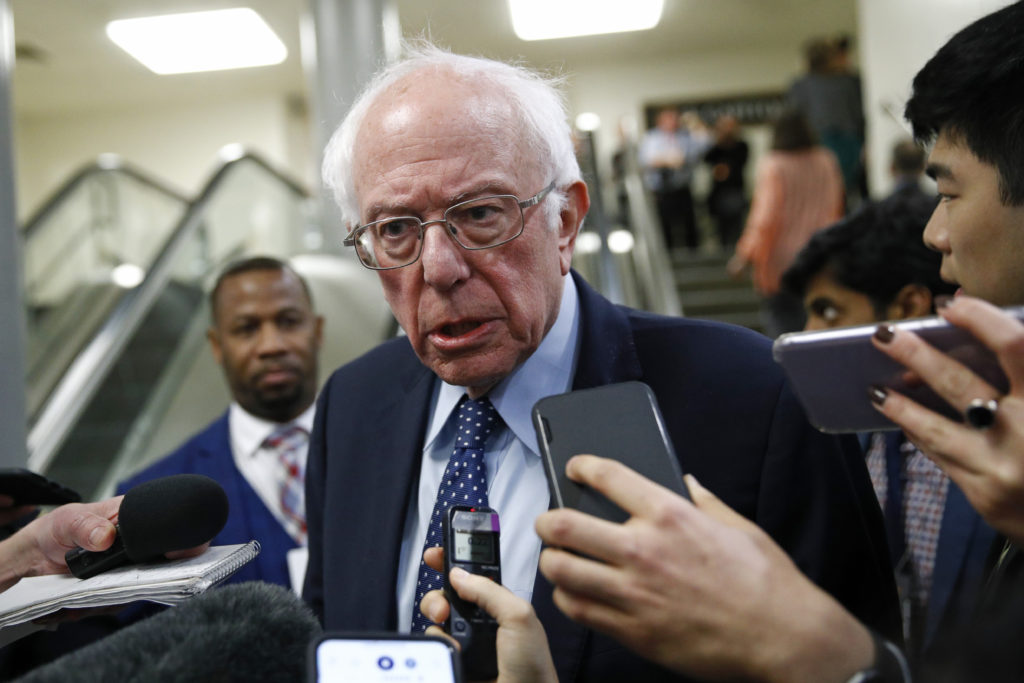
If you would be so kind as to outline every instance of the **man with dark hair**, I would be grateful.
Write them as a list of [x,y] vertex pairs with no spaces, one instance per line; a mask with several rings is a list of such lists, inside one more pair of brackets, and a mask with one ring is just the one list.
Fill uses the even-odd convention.
[[[981,521],[959,488],[899,431],[864,434],[868,469],[885,516],[891,557],[902,599],[906,650],[916,662],[935,658],[934,645],[941,649],[949,645],[944,639],[970,617],[982,579],[986,557],[995,533]],[[937,202],[922,195],[897,195],[879,203],[865,205],[862,209],[814,236],[783,277],[783,286],[805,303],[808,330],[873,323],[934,314],[936,297],[952,295],[956,288],[939,277],[940,255],[926,246],[920,237]]]
[[820,329],[923,316],[933,314],[935,296],[954,294],[955,286],[943,282],[939,274],[940,256],[923,244],[921,235],[935,206],[935,199],[897,196],[883,202],[865,205],[862,209],[814,235],[782,277],[782,287],[803,301],[807,317],[806,329]]
[[230,514],[224,529],[212,541],[216,546],[257,540],[261,543],[261,554],[232,577],[231,581],[261,580],[300,589],[304,568],[305,541],[304,476],[308,436],[312,427],[323,320],[315,314],[307,283],[285,262],[270,257],[251,257],[228,265],[220,274],[209,296],[212,324],[207,334],[213,356],[222,367],[234,401],[223,415],[175,451],[120,485],[119,493],[143,481],[178,473],[206,474],[222,485],[229,498]]
[[787,96],[788,103],[806,116],[820,143],[831,150],[837,158],[848,197],[855,200],[859,194],[859,174],[862,164],[862,152],[865,136],[865,123],[860,78],[849,71],[849,67],[843,59],[837,64],[837,54],[841,50],[834,41],[820,38],[811,41],[804,46],[807,72],[792,83]]
[[692,251],[699,247],[700,239],[691,187],[693,174],[711,143],[710,138],[699,117],[682,115],[675,108],[665,107],[657,113],[654,127],[647,131],[641,140],[637,153],[647,187],[653,194],[658,215],[664,235],[665,245],[670,250],[684,245]]

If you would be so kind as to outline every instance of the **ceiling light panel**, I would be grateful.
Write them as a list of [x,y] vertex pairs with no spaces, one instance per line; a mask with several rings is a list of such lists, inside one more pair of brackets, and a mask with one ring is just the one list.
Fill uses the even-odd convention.
[[286,47],[265,21],[251,8],[229,9],[117,20],[109,23],[106,30],[111,40],[152,71],[160,75],[233,69],[278,64],[288,56]]
[[643,30],[653,28],[660,21],[664,0],[544,0],[508,0],[514,31],[520,39],[528,41]]

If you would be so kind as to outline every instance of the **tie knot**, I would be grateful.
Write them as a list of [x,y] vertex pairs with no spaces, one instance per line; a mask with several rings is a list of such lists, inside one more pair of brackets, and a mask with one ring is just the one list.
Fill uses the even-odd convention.
[[303,427],[293,424],[289,424],[280,427],[274,430],[263,442],[266,447],[277,450],[285,450],[294,448],[304,443],[308,436],[306,431]]
[[456,447],[471,448],[482,448],[488,437],[494,429],[501,425],[502,421],[496,410],[486,396],[474,401],[467,396],[460,402],[457,423]]

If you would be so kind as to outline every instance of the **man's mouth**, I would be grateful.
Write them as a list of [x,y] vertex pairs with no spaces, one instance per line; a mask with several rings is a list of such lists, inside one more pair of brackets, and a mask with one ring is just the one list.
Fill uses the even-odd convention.
[[286,367],[274,368],[265,370],[258,375],[258,382],[265,384],[276,384],[291,381],[299,374],[294,369]]
[[482,323],[479,321],[462,321],[454,323],[446,324],[440,327],[441,334],[448,337],[458,337],[468,333],[478,328]]

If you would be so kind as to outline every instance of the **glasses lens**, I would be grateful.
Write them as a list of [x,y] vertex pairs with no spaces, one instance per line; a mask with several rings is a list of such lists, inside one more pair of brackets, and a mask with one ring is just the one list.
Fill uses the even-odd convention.
[[490,247],[519,235],[523,228],[523,215],[516,198],[511,196],[492,196],[461,203],[450,208],[445,215],[448,224],[455,229],[455,237],[463,246],[471,249]]
[[367,225],[356,239],[357,252],[363,263],[372,268],[390,268],[403,266],[415,261],[418,255],[420,224],[415,218],[396,218],[383,220]]

